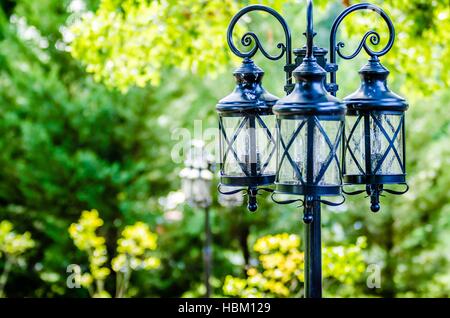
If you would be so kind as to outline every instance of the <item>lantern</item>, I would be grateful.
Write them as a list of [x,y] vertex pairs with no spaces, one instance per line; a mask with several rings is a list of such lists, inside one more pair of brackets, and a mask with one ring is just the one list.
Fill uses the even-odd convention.
[[[395,194],[406,193],[383,188],[385,184],[405,184],[406,179],[405,158],[405,118],[404,114],[408,107],[408,103],[401,97],[391,92],[387,86],[387,77],[390,73],[379,61],[377,57],[372,57],[366,65],[360,70],[361,84],[360,88],[354,93],[345,98],[344,101],[348,108],[346,121],[345,144],[343,167],[344,183],[349,184],[365,184],[367,193],[371,198],[371,210],[376,212],[380,209],[379,200],[379,195],[384,191]],[[360,193],[365,190],[361,190],[353,193]]]
[[[251,59],[246,58],[238,69],[234,73],[237,84],[233,92],[221,100],[216,107],[219,117],[220,141],[220,155],[221,159],[220,170],[220,185],[246,188],[249,195],[249,209],[252,211],[256,210],[256,193],[259,186],[272,184],[275,179],[275,169],[274,156],[276,149],[273,133],[275,122],[272,112],[272,107],[279,98],[269,93],[262,87],[261,83],[264,73]],[[226,195],[227,192],[220,191]]]
[[307,57],[293,72],[296,82],[294,89],[288,96],[279,100],[273,109],[277,117],[277,158],[276,193],[280,193],[305,196],[306,205],[315,200],[319,200],[320,196],[330,196],[341,195],[342,185],[339,156],[346,109],[343,103],[328,93],[325,88],[326,71],[318,65],[314,57]]

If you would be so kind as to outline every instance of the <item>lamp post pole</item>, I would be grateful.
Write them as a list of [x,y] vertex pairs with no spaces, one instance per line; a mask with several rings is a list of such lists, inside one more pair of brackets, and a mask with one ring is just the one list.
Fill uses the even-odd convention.
[[312,203],[311,211],[310,212],[313,221],[306,223],[305,236],[305,266],[304,277],[305,285],[304,292],[306,298],[322,298],[322,266],[321,243],[321,208],[319,198],[317,198]]
[[[232,52],[243,60],[243,65],[234,72],[237,84],[235,90],[217,103],[221,141],[221,180],[218,191],[226,196],[242,191],[247,192],[249,199],[248,210],[256,211],[256,196],[259,190],[271,191],[273,201],[280,204],[300,202],[304,209],[303,220],[305,224],[305,247],[304,293],[307,298],[322,298],[321,211],[321,204],[336,206],[344,203],[345,199],[342,194],[354,195],[366,192],[371,201],[371,211],[376,212],[380,209],[379,196],[384,192],[392,194],[404,194],[408,189],[406,182],[404,131],[404,113],[408,107],[407,101],[389,90],[386,81],[389,72],[378,60],[392,48],[395,36],[394,26],[386,13],[380,7],[367,3],[356,4],[345,9],[335,20],[330,32],[330,64],[326,58],[328,50],[313,45],[315,33],[313,27],[313,0],[307,0],[306,20],[307,24],[305,35],[308,43],[302,48],[292,50],[291,32],[284,18],[273,9],[262,5],[251,5],[241,9],[232,19],[227,30],[227,42]],[[389,38],[386,45],[378,51],[371,48],[381,43],[380,35],[372,30],[366,32],[355,51],[349,55],[342,53],[345,43],[336,41],[338,29],[342,21],[351,13],[359,10],[369,10],[377,13],[385,22],[389,31]],[[247,51],[240,50],[234,43],[233,32],[235,26],[242,16],[253,11],[266,12],[275,18],[283,28],[285,41],[277,44],[280,54],[271,56],[264,48],[255,32],[245,32],[240,41]],[[361,84],[358,90],[341,101],[336,96],[339,87],[336,83],[337,55],[346,61],[355,58],[363,49],[370,57],[369,62],[360,70]],[[280,99],[266,91],[262,86],[261,80],[264,73],[251,59],[259,50],[265,58],[273,61],[286,57],[284,69],[286,74],[285,91],[287,96]],[[269,139],[268,148],[276,144],[276,168],[268,172],[263,169],[242,169],[247,166],[241,161],[241,157],[250,158],[252,168],[257,166],[256,143],[242,144],[242,134],[249,134],[252,141],[255,124],[254,118],[258,119],[259,126]],[[266,123],[271,114],[276,115],[276,139]],[[343,188],[344,184],[363,185],[365,189],[347,193]],[[384,187],[387,183],[406,185],[406,191],[397,191]],[[280,201],[275,199],[274,194],[293,195],[296,199]],[[340,202],[333,202],[323,199],[328,196],[342,196],[344,200]],[[242,188],[225,193],[220,189],[224,185]],[[247,121],[253,129],[242,132]],[[263,167],[270,167],[271,152]],[[344,131],[345,119],[349,127],[349,132]],[[275,190],[265,187],[275,183]],[[228,135],[226,128],[231,129],[232,135]],[[296,61],[291,61],[294,52]],[[291,83],[294,76],[296,83]]]

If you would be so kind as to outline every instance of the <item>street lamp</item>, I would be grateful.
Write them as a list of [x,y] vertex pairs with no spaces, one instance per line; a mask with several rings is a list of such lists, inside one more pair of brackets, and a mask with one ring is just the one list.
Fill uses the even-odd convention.
[[209,298],[211,294],[210,278],[212,266],[212,254],[210,217],[209,208],[212,202],[211,191],[211,181],[213,177],[211,170],[211,166],[212,162],[210,156],[204,147],[203,141],[198,140],[194,140],[189,148],[185,162],[185,167],[181,170],[179,175],[181,179],[182,186],[182,190],[189,205],[196,208],[203,208],[205,216],[205,239],[203,255],[204,257],[205,284],[206,288],[206,297]]
[[[236,90],[217,105],[221,135],[221,184],[229,183],[234,186],[249,186],[248,193],[251,198],[251,190],[274,183],[275,189],[261,188],[272,192],[272,198],[276,203],[285,204],[300,202],[304,208],[305,236],[305,297],[322,297],[321,248],[321,203],[328,205],[341,205],[345,199],[341,193],[351,195],[366,192],[371,199],[371,211],[379,211],[379,197],[382,193],[401,194],[407,192],[405,160],[405,128],[404,113],[409,105],[404,99],[390,91],[386,83],[388,72],[378,59],[391,49],[395,36],[394,26],[385,12],[377,6],[366,3],[350,6],[337,17],[330,32],[330,64],[326,60],[327,50],[313,45],[313,0],[307,0],[307,29],[305,34],[307,42],[305,47],[292,50],[290,29],[282,16],[273,9],[260,5],[252,5],[244,8],[233,17],[228,28],[227,39],[232,53],[244,59],[243,66],[234,73],[239,85]],[[369,47],[367,40],[374,46],[380,43],[380,35],[372,30],[367,32],[353,54],[347,56],[341,52],[344,42],[335,43],[339,26],[346,16],[358,10],[370,10],[379,14],[387,24],[389,31],[389,41],[381,51],[375,51]],[[239,18],[252,11],[264,11],[276,18],[284,30],[285,42],[277,45],[281,52],[275,57],[266,52],[256,34],[252,32],[245,33],[241,40],[242,46],[251,47],[246,53],[238,50],[233,41],[233,30]],[[260,181],[262,176],[258,167],[271,165],[272,156],[263,162],[260,157],[261,149],[252,134],[245,135],[242,142],[237,142],[244,127],[253,127],[249,122],[249,114],[255,118],[265,116],[270,119],[271,111],[276,115],[276,131],[267,129],[270,133],[269,141],[275,134],[276,155],[275,176]],[[259,51],[270,60],[277,60],[286,57],[286,81],[284,86],[287,96],[277,99],[264,91],[260,85],[262,73],[250,60]],[[336,59],[337,55],[346,60],[354,59],[363,49],[370,57],[369,62],[360,70],[361,86],[356,92],[341,101],[335,97],[339,87],[336,83],[337,64]],[[236,162],[234,166],[240,178],[253,182],[241,184],[230,178],[230,171],[226,163],[232,146],[236,141],[239,150],[231,154]],[[349,192],[343,190],[343,185],[357,185],[366,184],[365,190]],[[384,188],[385,184],[404,184],[406,189],[400,192]],[[224,114],[233,114],[234,122],[224,126]],[[281,201],[275,198],[277,194],[292,195],[293,199]],[[339,195],[344,199],[337,202],[322,199]],[[232,138],[228,137],[224,129],[234,127]],[[253,101],[251,107],[239,100]],[[327,84],[327,73],[331,74]],[[292,53],[296,55],[292,63]],[[236,194],[236,189],[228,194]],[[296,82],[292,83],[292,75]]]

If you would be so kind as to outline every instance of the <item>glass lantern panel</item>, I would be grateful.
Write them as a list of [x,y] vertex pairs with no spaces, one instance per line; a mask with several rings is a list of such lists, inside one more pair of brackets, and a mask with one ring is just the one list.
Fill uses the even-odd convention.
[[[394,145],[395,149],[396,149],[399,156],[400,160],[399,164],[402,163],[401,166],[403,165],[403,169],[404,167],[404,155],[405,150],[403,146],[404,146],[404,139],[403,141],[404,135],[404,121],[405,119],[403,115],[402,116],[402,125],[401,129],[398,134],[395,140]],[[406,173],[404,172],[406,171],[402,170],[403,173]]]
[[364,117],[360,116],[346,116],[346,139],[345,170],[345,174],[350,175],[365,175],[365,158],[364,125]]
[[[246,118],[242,117],[221,117],[223,127],[221,128],[225,131],[221,131],[220,135],[221,155],[221,160],[223,165],[222,172],[223,175],[232,176],[245,176],[236,158],[239,158],[238,149],[236,149],[237,140],[233,142],[235,134],[242,122]],[[233,144],[230,148],[228,143]]]
[[279,131],[279,149],[277,161],[277,167],[279,165],[278,178],[277,182],[286,184],[299,185],[306,181],[306,159],[307,149],[306,132],[307,132],[305,119],[284,119],[279,121],[280,128]]
[[259,161],[257,167],[258,174],[265,175],[271,175],[275,174],[276,170],[276,162],[275,158],[276,154],[275,129],[275,116],[271,115],[264,116],[260,116],[256,118],[256,129],[257,157]]
[[341,183],[341,179],[339,165],[339,161],[341,132],[342,128],[341,121],[331,120],[321,120],[319,123],[315,123],[313,135],[313,147],[314,151],[313,160],[313,169],[314,183],[321,186],[340,185]]
[[225,129],[225,135],[221,131],[221,157],[223,161],[222,175],[243,177],[275,174],[275,139],[273,134],[274,128],[274,119],[272,114],[267,116],[229,117],[222,117],[223,128]]
[[402,115],[380,114],[372,114],[370,120],[371,155],[371,166],[373,174],[382,175],[392,175],[403,174],[402,166],[403,158],[403,144]]

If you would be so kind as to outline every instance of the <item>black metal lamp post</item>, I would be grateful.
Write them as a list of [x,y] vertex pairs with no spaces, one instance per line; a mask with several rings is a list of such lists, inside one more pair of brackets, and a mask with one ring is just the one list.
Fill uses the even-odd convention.
[[314,35],[312,28],[312,14],[308,14],[308,29],[306,34],[308,41],[306,55],[302,62],[293,72],[296,82],[293,91],[287,96],[277,102],[273,110],[277,117],[277,150],[278,148],[276,186],[275,193],[280,193],[303,196],[304,215],[303,219],[306,224],[305,279],[305,294],[309,297],[321,297],[321,235],[320,208],[321,196],[332,196],[341,195],[342,184],[338,154],[341,141],[346,109],[345,105],[327,92],[325,86],[326,71],[319,65],[313,54],[312,39]]
[[195,207],[204,209],[205,219],[204,223],[205,235],[204,252],[203,250],[206,297],[209,298],[211,294],[211,288],[210,279],[212,267],[212,240],[210,220],[210,212],[209,208],[212,202],[211,191],[211,183],[213,176],[211,169],[211,160],[209,155],[204,148],[203,142],[199,140],[195,140],[188,151],[185,163],[185,167],[181,170],[179,175],[182,183],[182,190],[189,205]]
[[[290,29],[282,16],[271,8],[260,5],[252,5],[244,8],[235,15],[229,25],[227,36],[229,47],[234,54],[244,59],[243,64],[234,74],[237,80],[237,86],[234,92],[219,102],[217,107],[221,137],[221,181],[219,192],[227,194],[236,194],[239,190],[225,192],[221,191],[221,185],[242,186],[249,195],[249,210],[255,211],[257,190],[262,189],[272,192],[272,199],[281,205],[300,201],[304,207],[305,237],[305,297],[322,297],[320,204],[336,205],[343,204],[326,200],[322,197],[349,195],[366,192],[371,199],[371,211],[379,211],[379,197],[382,193],[401,194],[407,192],[405,161],[405,124],[404,113],[408,106],[406,101],[388,89],[386,82],[389,73],[378,59],[391,49],[395,36],[394,26],[385,12],[375,5],[364,3],[348,7],[336,18],[330,33],[330,64],[326,58],[328,50],[313,46],[313,0],[307,0],[307,43],[305,47],[292,50]],[[369,47],[367,40],[376,47],[380,42],[380,35],[373,30],[366,32],[354,53],[348,56],[341,52],[344,42],[336,43],[337,31],[343,19],[353,11],[372,10],[383,18],[389,28],[389,41],[381,51],[375,51]],[[264,11],[276,18],[284,30],[285,42],[277,45],[281,53],[275,57],[267,53],[255,33],[248,31],[241,39],[242,46],[251,47],[246,53],[239,50],[234,44],[232,35],[235,25],[241,17],[252,11]],[[337,65],[336,60],[337,55],[346,60],[354,59],[363,49],[370,57],[369,62],[360,70],[361,86],[357,91],[341,101],[335,97],[338,90],[336,82]],[[286,62],[284,69],[286,76],[285,89],[287,96],[279,100],[261,87],[262,70],[254,65],[250,59],[259,51],[268,59],[277,60],[285,56]],[[364,190],[349,192],[343,191],[343,185],[367,185]],[[406,186],[405,191],[400,192],[384,188],[385,184],[402,184]],[[279,193],[298,196],[292,200],[278,201],[273,196]],[[271,126],[267,124],[273,118],[272,111],[276,116],[276,139]],[[276,147],[276,166],[272,169],[273,151]],[[275,183],[275,190],[260,187]],[[292,74],[297,82],[292,84]],[[292,53],[296,55],[292,63]],[[328,83],[326,74],[330,73]]]

